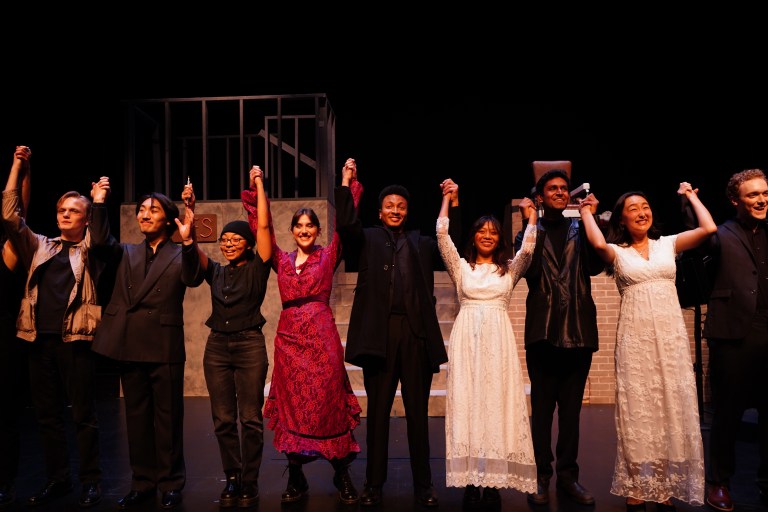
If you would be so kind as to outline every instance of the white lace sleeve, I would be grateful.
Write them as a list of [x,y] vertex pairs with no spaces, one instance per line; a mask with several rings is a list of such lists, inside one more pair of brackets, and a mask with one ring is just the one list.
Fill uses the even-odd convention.
[[460,275],[461,277],[460,266],[460,256],[452,241],[451,237],[448,233],[449,221],[449,217],[438,217],[436,227],[438,247],[447,271],[455,286],[459,287]]
[[512,259],[507,262],[508,268],[511,273],[513,280],[515,285],[527,270],[531,262],[536,243],[537,233],[536,225],[526,225],[526,227],[521,248]]

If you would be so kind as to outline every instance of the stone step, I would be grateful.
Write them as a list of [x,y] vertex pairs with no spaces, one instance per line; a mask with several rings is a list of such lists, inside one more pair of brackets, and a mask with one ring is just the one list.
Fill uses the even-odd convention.
[[[449,340],[451,332],[454,323],[453,319],[449,320],[439,320],[439,324],[444,341],[445,340]],[[336,324],[343,346],[346,341],[348,332],[349,324],[348,322],[340,322],[337,317]]]
[[[442,417],[446,415],[445,390],[433,390],[431,390],[428,407],[428,416],[433,417]],[[400,391],[399,389],[396,395],[390,412],[390,416],[397,417],[405,417],[405,412]],[[360,394],[357,390],[355,393],[362,409],[361,417],[367,417],[367,397],[364,391]]]
[[[345,349],[351,310],[354,299],[354,290],[357,280],[357,274],[341,272],[336,274],[336,281],[334,285],[330,301],[338,331]],[[434,293],[436,301],[436,311],[445,343],[447,344],[454,320],[459,310],[455,289],[446,272],[436,272]],[[440,366],[440,372],[433,375],[428,411],[429,416],[445,416],[446,380],[447,365]],[[354,365],[346,364],[350,382],[363,410],[362,416],[367,416],[367,400],[363,380],[362,369]],[[391,411],[391,416],[401,417],[405,415],[399,384]]]
[[[438,320],[442,322],[453,322],[457,315],[460,307],[459,303],[437,303],[435,307]],[[331,304],[334,312],[334,318],[338,327],[342,324],[348,324],[350,317],[352,305],[351,304],[347,305]]]
[[[363,373],[362,368],[347,363],[346,368],[353,390],[365,392]],[[440,366],[440,371],[433,375],[432,384],[431,388],[434,390],[446,390],[446,383],[448,364],[444,364]],[[398,391],[400,388],[400,384],[398,384]]]

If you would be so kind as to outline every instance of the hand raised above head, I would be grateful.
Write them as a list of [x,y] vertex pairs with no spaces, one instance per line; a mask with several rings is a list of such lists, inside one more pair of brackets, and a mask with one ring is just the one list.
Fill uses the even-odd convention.
[[92,188],[90,194],[92,199],[94,203],[103,203],[111,192],[111,188],[110,184],[109,177],[105,176],[101,176],[97,182],[92,182]]
[[180,237],[182,241],[183,245],[189,245],[194,242],[194,219],[195,217],[193,208],[185,208],[183,222],[177,218],[173,219],[176,223]]
[[190,209],[194,209],[195,203],[195,198],[194,189],[192,183],[188,180],[187,184],[185,185],[181,195],[181,198],[184,203],[186,208]]
[[352,181],[357,179],[357,171],[356,162],[354,158],[348,158],[345,163],[342,169],[342,180]]
[[533,200],[525,196],[518,205],[521,215],[523,219],[531,219],[532,215],[535,221],[537,214],[537,209],[535,204]]
[[678,196],[679,195],[683,195],[687,196],[690,193],[698,194],[698,189],[693,189],[692,185],[688,182],[681,182],[677,191]]
[[32,154],[31,150],[29,146],[17,146],[14,153],[14,157],[24,161],[28,161]]
[[249,187],[256,187],[256,179],[264,180],[264,172],[259,166],[254,164],[249,170]]
[[579,200],[579,204],[578,206],[580,213],[585,207],[593,214],[597,213],[597,209],[599,202],[594,194],[591,193],[584,198]]

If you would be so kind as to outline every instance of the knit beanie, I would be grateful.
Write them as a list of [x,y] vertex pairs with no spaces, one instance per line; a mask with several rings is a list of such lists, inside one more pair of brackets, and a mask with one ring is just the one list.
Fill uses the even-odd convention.
[[246,240],[248,246],[255,247],[255,238],[247,221],[235,220],[226,224],[222,230],[220,237],[229,232],[239,235]]

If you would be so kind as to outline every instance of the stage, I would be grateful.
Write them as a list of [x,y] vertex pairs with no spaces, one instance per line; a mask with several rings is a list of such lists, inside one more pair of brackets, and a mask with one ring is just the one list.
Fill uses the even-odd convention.
[[[260,502],[250,510],[321,512],[353,509],[402,512],[427,510],[414,503],[404,418],[392,417],[391,422],[390,458],[388,480],[383,489],[383,502],[378,506],[343,505],[339,502],[332,481],[333,471],[329,463],[319,460],[304,467],[310,488],[308,498],[298,504],[282,505],[279,498],[287,483],[286,460],[272,448],[272,432],[266,428],[263,462],[260,473]],[[581,483],[596,496],[595,507],[581,506],[557,494],[553,479],[548,506],[533,507],[528,504],[525,495],[515,490],[502,489],[502,511],[531,511],[538,512],[570,511],[625,512],[624,499],[609,493],[615,453],[615,435],[612,405],[585,405],[582,413],[580,459]],[[212,425],[208,398],[188,397],[185,401],[185,452],[187,468],[187,484],[183,492],[183,504],[174,510],[193,512],[219,511],[218,499],[224,477]],[[130,475],[122,398],[101,398],[98,403],[101,438],[101,458],[104,475],[102,484],[103,500],[93,511],[112,511],[117,509],[116,501],[130,490]],[[731,492],[737,511],[768,511],[760,502],[755,480],[758,460],[756,413],[752,410],[745,415],[737,448],[738,472],[732,484]],[[17,502],[5,510],[29,510],[25,500],[44,485],[45,481],[41,451],[32,409],[26,408],[22,422],[22,465],[16,487]],[[445,487],[444,442],[444,418],[435,416],[430,421],[433,478],[440,502],[437,511],[461,511],[463,489]],[[355,432],[363,450],[351,467],[351,474],[358,491],[362,491],[366,460],[364,420]],[[35,510],[52,511],[82,510],[77,505],[80,486],[76,484],[73,493]],[[161,510],[158,499],[131,510]],[[706,509],[675,502],[678,510],[683,512]],[[706,448],[707,428],[707,412],[705,407],[703,432]],[[76,454],[73,435],[70,431],[70,452]],[[72,472],[78,474],[74,461]],[[221,510],[247,510],[233,508]]]

